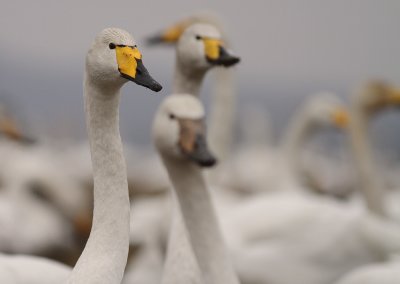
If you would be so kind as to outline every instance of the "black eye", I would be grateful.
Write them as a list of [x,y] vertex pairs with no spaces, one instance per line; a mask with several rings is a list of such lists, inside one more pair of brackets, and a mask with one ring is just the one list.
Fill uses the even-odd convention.
[[115,49],[116,47],[117,46],[113,43],[110,43],[109,46],[110,49]]
[[201,40],[203,38],[201,36],[197,35],[196,34],[196,38],[195,36],[196,40]]
[[172,120],[176,118],[174,114],[169,114],[169,118]]
[[51,200],[51,198],[48,193],[46,186],[39,181],[32,181],[27,185],[30,192],[31,194],[38,199],[45,202],[50,202]]

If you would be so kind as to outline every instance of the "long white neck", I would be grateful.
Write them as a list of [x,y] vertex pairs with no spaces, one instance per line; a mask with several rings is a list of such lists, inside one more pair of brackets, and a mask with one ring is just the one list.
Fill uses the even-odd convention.
[[383,187],[381,182],[376,174],[376,170],[373,165],[372,151],[367,134],[367,116],[357,104],[353,104],[352,115],[350,126],[350,133],[352,145],[352,149],[355,155],[354,156],[359,176],[361,193],[363,194],[367,207],[373,212],[381,216],[385,215],[384,211],[383,196],[381,191]]
[[304,142],[306,138],[310,133],[312,131],[312,127],[307,116],[305,110],[295,114],[291,120],[286,132],[284,135],[282,144],[283,148],[283,153],[286,165],[293,175],[297,178],[297,176],[300,171],[300,167],[299,163],[300,157],[300,149]]
[[182,214],[184,225],[187,229],[189,240],[194,252],[204,280],[208,284],[218,284],[222,283],[231,284],[233,283],[238,284],[239,282],[229,259],[227,250],[222,237],[210,194],[206,186],[201,170],[195,165],[182,160],[180,161],[174,160],[167,157],[162,157],[175,190],[178,201]]
[[191,246],[187,230],[182,217],[182,213],[175,193],[173,191],[173,205],[172,222],[170,229],[169,237],[166,256],[162,278],[162,284],[185,284],[189,283],[194,284],[202,284],[206,283],[201,272],[195,255]]
[[233,79],[234,81],[234,70],[231,68],[224,68],[220,67],[215,70],[214,90],[210,120],[211,121],[207,124],[211,126],[208,134],[210,147],[219,159],[223,161],[228,157],[231,148],[234,124],[234,114],[236,105]]
[[193,68],[187,67],[183,64],[177,58],[173,84],[173,93],[186,93],[191,94],[199,98],[200,93],[200,89],[205,75],[207,70],[206,69],[202,70],[193,70]]
[[120,86],[107,88],[94,85],[86,75],[84,89],[86,120],[92,158],[94,181],[94,202],[93,223],[91,233],[85,248],[73,270],[69,283],[96,284],[102,283],[107,284],[121,283],[128,256],[129,244],[129,233],[130,207],[128,191],[126,167],[119,130],[119,104],[120,96],[119,92]]

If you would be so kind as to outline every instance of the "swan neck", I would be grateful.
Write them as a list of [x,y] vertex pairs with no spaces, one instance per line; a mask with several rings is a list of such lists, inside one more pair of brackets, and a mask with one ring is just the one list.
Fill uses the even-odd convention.
[[93,223],[91,233],[85,248],[74,269],[69,283],[121,283],[127,260],[129,245],[129,217],[130,205],[129,201],[126,168],[119,128],[119,103],[120,99],[119,86],[107,88],[99,86],[88,80],[86,75],[84,86],[84,94],[87,130],[90,144],[94,183],[94,200]]
[[350,134],[353,151],[360,182],[361,193],[365,200],[367,206],[370,211],[378,215],[383,216],[385,215],[384,211],[382,190],[383,188],[382,183],[376,173],[376,170],[373,165],[373,161],[372,148],[369,142],[369,138],[367,134],[368,116],[362,109],[361,107],[353,106],[352,117],[350,127]]
[[206,186],[201,170],[195,165],[186,161],[171,159],[163,156],[163,160],[174,188],[181,212],[184,225],[188,233],[189,242],[192,247],[205,282],[214,284],[221,283],[239,283],[228,256],[227,250],[224,243],[210,194]]
[[225,161],[229,154],[231,149],[234,129],[234,114],[236,105],[233,79],[234,75],[233,69],[229,69],[221,67],[214,69],[215,74],[214,87],[213,91],[211,115],[210,116],[210,121],[208,124],[210,127],[208,138],[209,137],[210,148],[214,151],[219,160]]
[[301,111],[301,112],[294,115],[290,122],[286,132],[283,138],[283,147],[285,159],[289,170],[291,170],[293,174],[297,175],[300,170],[299,160],[300,158],[299,152],[307,137],[312,131],[312,125],[310,124],[305,111]]
[[177,58],[176,62],[176,66],[173,84],[173,93],[186,93],[191,94],[198,97],[200,94],[200,89],[205,75],[207,70],[195,69],[191,68],[182,63]]

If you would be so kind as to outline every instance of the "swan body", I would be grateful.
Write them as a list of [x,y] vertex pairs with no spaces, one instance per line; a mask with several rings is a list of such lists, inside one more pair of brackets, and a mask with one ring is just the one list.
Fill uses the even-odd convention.
[[[174,253],[173,259],[168,256],[163,278],[163,283],[189,283],[186,281],[194,281],[194,283],[238,283],[238,279],[233,270],[222,238],[210,195],[201,172],[199,166],[210,166],[215,164],[215,158],[208,152],[204,136],[204,128],[203,124],[204,110],[199,100],[186,94],[174,94],[167,98],[161,105],[156,115],[153,125],[153,137],[155,145],[161,156],[170,178],[176,195],[177,203],[176,210],[182,214],[175,214],[176,226],[172,226],[169,246],[173,246],[174,250],[168,250],[168,254]],[[180,274],[187,275],[187,279],[182,279]],[[176,251],[181,246],[181,255]],[[188,262],[191,270],[187,271]],[[197,263],[199,267],[193,266]]]
[[14,284],[47,284],[62,283],[66,281],[71,272],[71,268],[65,265],[44,258],[21,255],[10,255],[0,254],[0,277],[1,283]]
[[346,275],[335,284],[396,284],[400,282],[400,262],[390,262],[392,263],[387,263],[372,265],[365,266],[355,270]]
[[[380,262],[386,259],[394,252],[399,251],[400,246],[397,240],[400,236],[400,227],[370,215],[360,207],[342,203],[334,200],[302,193],[288,192],[277,192],[258,196],[240,204],[235,208],[229,208],[229,212],[218,212],[221,217],[221,224],[234,260],[234,264],[242,283],[291,283],[296,282],[314,284],[332,283],[345,273],[363,265]],[[292,268],[299,273],[288,274],[283,272]]]
[[80,185],[70,178],[69,168],[65,166],[57,153],[49,150],[47,146],[37,145],[23,146],[10,142],[7,146],[3,144],[0,150],[3,164],[8,165],[0,170],[1,189],[0,194],[0,226],[3,228],[0,233],[0,250],[10,253],[27,254],[33,254],[52,257],[64,261],[75,257],[73,250],[78,244],[74,238],[78,231],[77,222],[86,205],[87,198]]

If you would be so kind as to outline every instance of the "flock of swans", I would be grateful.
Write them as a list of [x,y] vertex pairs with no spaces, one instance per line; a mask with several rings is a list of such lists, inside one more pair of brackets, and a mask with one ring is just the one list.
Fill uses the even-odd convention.
[[[119,130],[120,88],[129,81],[155,92],[161,91],[162,87],[146,69],[135,40],[127,31],[116,28],[106,28],[97,35],[87,53],[84,77],[84,101],[89,144],[70,148],[36,142],[24,136],[4,109],[0,108],[0,252],[0,283],[9,284],[86,283],[163,284],[196,283],[290,284],[295,283],[320,284],[400,284],[400,263],[396,256],[400,251],[400,196],[398,190],[386,191],[383,178],[379,176],[368,134],[368,126],[374,115],[392,106],[400,106],[400,90],[380,81],[370,82],[355,91],[349,108],[333,94],[321,93],[309,98],[294,115],[278,146],[271,145],[264,114],[252,110],[249,122],[243,125],[248,143],[233,153],[235,95],[233,87],[234,67],[240,64],[240,58],[231,52],[227,36],[218,20],[212,17],[194,16],[167,28],[147,40],[149,45],[175,45],[176,57],[172,94],[163,98],[153,120],[152,139],[158,154],[143,152],[122,143]],[[303,155],[305,145],[322,130],[334,128],[348,136],[354,160],[325,169],[326,161],[316,163],[315,154]],[[199,98],[205,75],[213,69],[215,78],[210,119],[206,120],[204,107]],[[331,173],[331,180],[326,184],[321,176]]]

